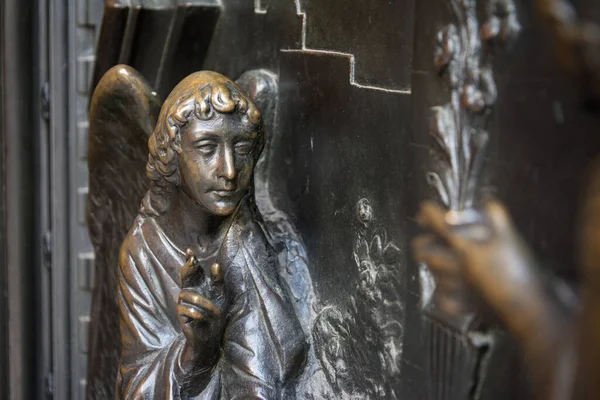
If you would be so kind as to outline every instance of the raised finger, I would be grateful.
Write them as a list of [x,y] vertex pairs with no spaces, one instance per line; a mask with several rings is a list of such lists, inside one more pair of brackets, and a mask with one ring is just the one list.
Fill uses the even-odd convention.
[[213,263],[211,266],[211,277],[213,282],[216,283],[221,283],[223,280],[223,273],[221,265],[218,263]]
[[190,248],[187,248],[186,251],[186,260],[190,261],[191,259],[195,257],[194,251]]
[[221,315],[221,311],[213,302],[209,300],[205,297],[197,293],[192,291],[185,290],[180,293],[179,300],[184,302],[190,304],[203,310],[207,313],[211,314],[216,317],[218,317]]
[[197,278],[197,280],[200,280],[204,272],[199,264],[196,259],[192,255],[184,264],[180,270],[180,275],[183,288],[184,287],[193,286],[192,278]]

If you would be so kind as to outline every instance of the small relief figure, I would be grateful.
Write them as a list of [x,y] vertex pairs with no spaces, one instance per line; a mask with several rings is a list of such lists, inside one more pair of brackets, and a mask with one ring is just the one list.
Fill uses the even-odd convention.
[[316,355],[328,385],[323,386],[317,398],[330,399],[354,399],[397,398],[394,388],[400,375],[402,348],[404,307],[401,294],[403,286],[398,266],[401,250],[388,240],[386,229],[376,225],[372,207],[367,199],[361,199],[356,203],[357,235],[352,255],[360,277],[346,303],[339,306],[325,306],[318,313],[313,326],[312,335]]
[[377,329],[367,336],[373,348],[379,348],[380,365],[383,372],[390,376],[399,375],[402,350],[402,339],[403,331],[401,318],[404,314],[404,310],[400,295],[402,284],[396,262],[400,259],[400,249],[392,242],[388,240],[387,231],[379,226],[374,226],[372,207],[367,199],[361,199],[356,206],[357,218],[360,223],[359,232],[353,255],[360,272],[360,281],[357,291],[357,297],[353,302],[353,306],[359,315],[370,315],[370,320],[366,327],[368,330]]
[[[117,285],[121,348],[117,374],[116,399],[171,399],[190,398],[213,399],[269,399],[294,398],[293,380],[302,371],[306,350],[306,339],[295,311],[288,284],[280,277],[278,255],[268,240],[261,214],[255,204],[253,172],[265,143],[265,130],[260,111],[252,98],[234,82],[215,72],[203,71],[192,74],[176,86],[162,106],[155,128],[149,138],[146,172],[150,185],[138,214],[122,245],[118,261]],[[107,73],[98,86],[101,92],[115,79],[142,87],[142,78],[132,68],[117,66]],[[91,215],[92,221],[102,216]]]

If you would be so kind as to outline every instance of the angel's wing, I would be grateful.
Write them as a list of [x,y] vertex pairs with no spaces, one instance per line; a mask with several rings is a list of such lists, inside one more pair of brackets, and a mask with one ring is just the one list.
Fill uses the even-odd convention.
[[235,82],[252,97],[261,111],[267,131],[267,143],[255,171],[255,195],[257,206],[264,220],[265,225],[271,244],[278,253],[280,264],[280,274],[285,280],[289,286],[294,299],[294,308],[306,333],[309,332],[314,318],[314,292],[308,268],[308,258],[303,241],[288,215],[279,209],[272,200],[272,194],[269,190],[270,172],[273,167],[271,160],[279,142],[280,138],[276,125],[276,111],[278,91],[278,77],[267,69],[250,70],[244,74]]
[[120,349],[119,319],[117,297],[117,270],[119,249],[136,216],[141,200],[148,189],[149,182],[145,175],[145,169],[148,153],[147,141],[156,123],[161,104],[155,92],[137,71],[124,65],[117,65],[108,71],[99,82],[92,97],[90,106],[89,149],[88,155],[89,171],[88,227],[95,254],[95,284],[92,296],[92,302],[87,375],[87,399],[113,399]]

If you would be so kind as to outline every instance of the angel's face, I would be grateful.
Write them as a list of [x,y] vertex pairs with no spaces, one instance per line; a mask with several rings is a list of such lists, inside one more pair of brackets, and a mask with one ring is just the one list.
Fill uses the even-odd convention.
[[250,188],[254,167],[256,161],[253,152],[255,148],[257,137],[257,132],[243,122],[241,116],[235,114],[218,114],[210,120],[203,120],[193,119],[182,128],[181,135],[181,152],[179,156],[179,166],[181,177],[181,187],[189,197],[213,214],[221,216],[227,216],[232,214],[241,200]]

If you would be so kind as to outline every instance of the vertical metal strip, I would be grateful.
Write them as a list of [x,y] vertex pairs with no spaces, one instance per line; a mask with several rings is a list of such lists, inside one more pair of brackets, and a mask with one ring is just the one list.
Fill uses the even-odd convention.
[[34,388],[31,384],[35,375],[35,338],[36,328],[35,297],[35,251],[32,247],[35,241],[34,170],[35,153],[33,143],[33,135],[35,124],[32,114],[33,103],[32,99],[33,91],[32,81],[33,67],[32,37],[33,27],[33,7],[30,0],[6,0],[4,4],[2,26],[2,53],[3,73],[2,78],[3,118],[2,123],[4,152],[6,208],[6,285],[9,328],[7,332],[9,346],[7,348],[10,369],[8,371],[8,399],[29,399],[33,397]]
[[138,17],[140,12],[141,6],[134,1],[129,7],[126,24],[125,32],[123,36],[123,40],[121,46],[118,62],[120,64],[128,64],[131,56],[132,46],[137,24]]
[[175,7],[172,15],[167,36],[161,57],[154,87],[155,90],[160,93],[162,79],[165,72],[165,67],[167,62],[171,57],[174,52],[179,40],[182,30],[184,16],[189,6],[185,5],[179,5]]
[[67,90],[70,86],[68,80],[69,63],[68,54],[68,15],[69,7],[68,0],[50,0],[49,45],[50,63],[50,78],[49,82],[50,102],[51,174],[53,178],[51,183],[53,247],[52,271],[53,347],[53,381],[54,399],[70,399],[70,348],[71,342],[69,324],[70,320],[69,307],[69,230],[68,223],[69,201],[68,138],[69,126],[68,122],[69,98]]
[[35,64],[37,68],[34,86],[36,101],[35,113],[38,124],[36,131],[37,156],[38,160],[36,173],[37,177],[35,184],[37,188],[36,202],[37,216],[35,248],[39,250],[36,259],[36,274],[39,278],[36,288],[38,295],[37,302],[40,312],[37,342],[38,354],[36,378],[34,387],[36,391],[35,398],[40,400],[50,398],[52,394],[51,378],[52,366],[52,306],[51,255],[52,247],[51,222],[50,167],[50,160],[49,109],[49,89],[48,82],[49,78],[48,51],[49,40],[48,31],[49,15],[48,0],[37,0],[37,22],[34,29],[37,48]]
[[[4,113],[5,115],[4,102],[5,97],[4,88],[4,70],[3,63],[0,62],[0,124],[2,131],[0,137],[0,147],[2,150],[0,153],[0,289],[1,293],[6,293],[7,287],[7,268],[6,245],[7,236],[6,221],[6,194],[5,187],[6,183],[5,162],[5,148]],[[6,301],[6,297],[3,295],[0,296],[0,398],[8,398],[8,353],[7,332],[8,313]],[[4,22],[5,8],[5,2],[0,2],[0,38],[6,37]],[[5,60],[4,41],[0,39],[0,60]]]

